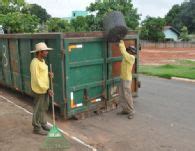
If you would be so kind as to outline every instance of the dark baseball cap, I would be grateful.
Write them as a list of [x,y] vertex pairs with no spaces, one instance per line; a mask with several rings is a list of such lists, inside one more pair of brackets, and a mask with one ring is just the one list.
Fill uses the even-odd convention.
[[126,48],[126,51],[129,51],[133,53],[134,54],[138,53],[137,52],[137,50],[134,46],[130,46]]

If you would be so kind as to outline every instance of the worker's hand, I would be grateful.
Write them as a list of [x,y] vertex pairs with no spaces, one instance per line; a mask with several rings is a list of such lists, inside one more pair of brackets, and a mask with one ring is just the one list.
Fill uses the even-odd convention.
[[49,72],[49,77],[52,78],[54,77],[54,73],[53,72]]
[[48,91],[48,95],[51,97],[54,96],[54,92],[53,91],[49,89]]
[[122,40],[120,40],[120,44],[122,44],[123,43],[124,45],[124,41]]
[[125,47],[125,44],[123,40],[120,40],[119,44],[119,48],[123,49],[127,49]]

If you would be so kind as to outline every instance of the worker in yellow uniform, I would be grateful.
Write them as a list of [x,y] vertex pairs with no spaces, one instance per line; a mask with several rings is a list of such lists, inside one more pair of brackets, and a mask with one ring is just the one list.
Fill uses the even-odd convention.
[[135,48],[130,46],[131,47],[126,48],[123,40],[120,40],[119,44],[119,48],[121,53],[123,57],[121,65],[121,73],[120,75],[121,81],[119,89],[119,103],[122,108],[122,111],[117,114],[127,114],[129,119],[132,119],[134,115],[135,112],[134,107],[132,95],[131,89],[132,75],[132,69],[135,61],[135,57],[134,54],[136,54],[136,50]]
[[53,96],[53,92],[49,89],[49,75],[52,79],[53,77],[53,73],[49,73],[48,70],[48,66],[45,62],[44,58],[47,57],[48,53],[48,50],[52,50],[52,48],[48,48],[46,44],[43,42],[41,42],[35,45],[35,50],[31,51],[31,53],[36,53],[34,58],[32,60],[30,65],[31,79],[31,86],[34,96],[34,109],[33,113],[32,124],[34,128],[33,131],[35,134],[46,135],[48,130],[49,132],[50,128],[47,124],[46,118],[45,115],[49,105],[49,96]]

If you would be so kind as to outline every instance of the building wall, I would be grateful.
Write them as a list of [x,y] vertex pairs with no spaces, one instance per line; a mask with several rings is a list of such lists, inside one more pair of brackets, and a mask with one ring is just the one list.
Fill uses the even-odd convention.
[[165,35],[165,39],[173,39],[174,41],[178,41],[178,35],[170,29],[166,29],[163,31]]
[[88,12],[86,11],[72,11],[72,18],[75,18],[79,16],[84,16],[84,17],[88,15]]

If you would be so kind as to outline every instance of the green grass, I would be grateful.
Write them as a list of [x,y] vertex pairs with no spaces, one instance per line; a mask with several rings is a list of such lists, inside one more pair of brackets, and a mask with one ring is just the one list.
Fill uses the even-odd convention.
[[185,60],[178,60],[173,64],[169,64],[156,66],[152,65],[144,65],[140,66],[139,70],[139,74],[140,73],[148,75],[156,76],[170,79],[172,77],[187,78],[191,79],[195,79],[195,61]]

